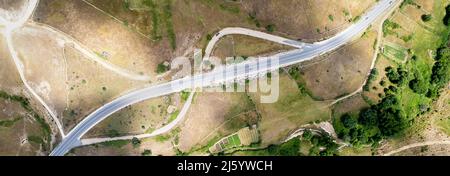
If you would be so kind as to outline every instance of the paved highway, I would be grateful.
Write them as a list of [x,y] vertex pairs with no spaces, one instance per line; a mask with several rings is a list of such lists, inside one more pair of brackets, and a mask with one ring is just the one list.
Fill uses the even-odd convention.
[[[248,77],[253,77],[267,72],[272,70],[306,61],[331,51],[345,44],[363,32],[380,16],[395,6],[399,0],[381,0],[367,13],[360,18],[362,19],[337,35],[327,40],[309,45],[301,49],[275,55],[274,57],[260,59],[259,63],[266,61],[274,61],[278,58],[279,64],[264,65],[258,64],[258,60],[251,60],[237,64],[233,67],[220,68],[211,72],[184,78],[155,86],[146,88],[132,92],[113,101],[106,104],[89,115],[72,130],[52,152],[50,156],[62,156],[75,147],[79,146],[81,137],[86,134],[89,130],[112,114],[130,105],[149,99],[162,96],[192,88],[209,86],[231,81],[237,79],[244,79]],[[234,75],[231,73],[236,73],[234,77],[221,78],[217,79],[218,75]]]

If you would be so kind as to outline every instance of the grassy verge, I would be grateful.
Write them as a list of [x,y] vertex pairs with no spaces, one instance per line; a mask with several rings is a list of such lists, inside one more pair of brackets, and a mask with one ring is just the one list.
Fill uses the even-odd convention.
[[171,5],[172,1],[170,0],[166,0],[164,1],[165,3],[163,9],[163,16],[164,16],[163,20],[165,24],[166,28],[167,35],[171,46],[174,51],[176,48],[176,36],[173,25],[172,16],[172,7]]

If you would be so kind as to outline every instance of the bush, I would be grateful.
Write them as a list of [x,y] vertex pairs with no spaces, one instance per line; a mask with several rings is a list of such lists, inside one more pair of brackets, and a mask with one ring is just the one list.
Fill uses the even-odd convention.
[[386,76],[388,77],[389,81],[393,83],[398,85],[402,85],[407,82],[409,75],[409,74],[405,69],[401,68],[399,68],[395,69],[389,66],[390,67],[387,67],[385,71],[386,71]]
[[144,153],[143,151],[141,155],[144,156],[151,156],[152,155],[152,151],[147,149],[145,151],[144,149]]
[[425,14],[421,16],[422,21],[425,22],[431,21],[432,17],[432,15],[430,14]]
[[276,28],[274,24],[271,24],[266,26],[266,30],[271,33],[275,31],[275,27]]
[[166,72],[170,69],[162,63],[160,63],[161,64],[158,64],[156,73],[157,72],[159,74],[161,74]]
[[446,8],[446,14],[443,20],[443,23],[447,26],[449,26],[450,24],[450,6],[449,4]]
[[370,84],[375,80],[376,80],[377,77],[379,73],[377,69],[375,68],[373,69],[372,69],[366,83],[363,88],[365,92],[366,91],[369,91],[370,89]]
[[134,148],[136,148],[140,146],[141,142],[138,138],[134,137],[135,138],[132,138],[131,142]]

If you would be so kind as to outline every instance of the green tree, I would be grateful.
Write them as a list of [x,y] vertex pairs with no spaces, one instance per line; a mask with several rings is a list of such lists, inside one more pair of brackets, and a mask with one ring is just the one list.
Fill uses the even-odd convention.
[[375,109],[371,108],[367,108],[369,109],[362,110],[359,115],[359,122],[364,125],[367,126],[377,126],[378,124],[378,113]]
[[311,130],[305,130],[302,136],[304,140],[308,140],[307,141],[311,140],[311,139],[313,136],[313,134]]
[[400,110],[396,110],[391,108],[382,113],[379,117],[379,128],[381,133],[385,136],[392,136],[397,134],[401,132],[407,127],[407,123],[406,118]]
[[449,4],[446,8],[446,14],[443,20],[443,23],[447,26],[449,26],[450,24],[450,6]]
[[428,86],[426,82],[422,79],[417,78],[415,79],[410,81],[409,86],[413,91],[419,94],[424,94],[428,92]]
[[349,129],[355,128],[357,125],[357,120],[350,115],[348,114],[344,114],[341,118],[341,122],[343,123],[344,127],[348,128]]
[[161,63],[159,64],[158,64],[156,73],[157,72],[159,74],[161,74],[166,72],[170,69],[168,67],[163,64],[165,63]]

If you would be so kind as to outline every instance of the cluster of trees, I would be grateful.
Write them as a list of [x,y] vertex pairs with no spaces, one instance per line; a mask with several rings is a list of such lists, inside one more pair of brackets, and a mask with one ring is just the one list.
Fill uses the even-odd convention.
[[400,67],[396,69],[390,66],[385,69],[386,73],[387,78],[388,76],[389,81],[395,84],[400,85],[400,86],[405,84],[408,81],[409,75],[408,71],[402,67]]
[[358,146],[368,144],[375,144],[384,138],[401,133],[409,124],[405,114],[400,107],[398,98],[393,93],[398,90],[392,86],[386,90],[389,95],[382,99],[381,103],[378,104],[366,109],[362,110],[358,116],[353,116],[349,114],[345,114],[340,118],[340,122],[344,128],[337,132],[339,137],[355,146]]
[[292,139],[282,144],[278,145],[271,145],[266,149],[268,155],[273,156],[295,156],[304,155],[300,152],[301,144],[300,146],[301,141],[310,141],[312,146],[309,150],[309,156],[331,156],[335,155],[339,145],[334,142],[332,138],[328,135],[314,135],[311,130],[306,130],[303,134],[301,139],[298,137]]
[[[335,155],[339,145],[334,142],[332,138],[328,135],[313,135],[312,137],[311,135],[310,141],[313,146],[314,147],[310,148],[309,153],[310,156],[331,156]],[[323,150],[320,149],[323,148]]]
[[441,88],[446,86],[450,80],[450,48],[446,47],[438,50],[438,54],[436,58],[436,62],[433,67],[432,74],[432,83],[437,85],[437,86]]
[[287,142],[280,145],[270,145],[267,149],[268,153],[273,156],[299,156],[300,143],[300,139],[299,138],[296,138],[292,139]]
[[409,86],[415,93],[420,94],[425,94],[427,93],[429,89],[429,85],[427,81],[425,79],[420,72],[416,71],[415,74],[414,79],[413,79],[409,82]]
[[427,94],[429,91],[429,82],[422,75],[419,71],[417,71],[413,74],[409,74],[408,69],[407,71],[404,67],[400,67],[396,69],[390,66],[385,69],[387,78],[388,77],[389,81],[396,85],[401,87],[407,83],[409,84],[409,86],[415,93],[420,94]]
[[443,48],[438,49],[437,55],[435,59],[436,59],[436,61],[432,69],[431,81],[431,85],[429,90],[427,96],[431,98],[437,98],[441,89],[447,86],[449,81],[450,81],[450,48],[446,47],[441,47]]

